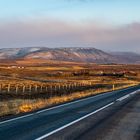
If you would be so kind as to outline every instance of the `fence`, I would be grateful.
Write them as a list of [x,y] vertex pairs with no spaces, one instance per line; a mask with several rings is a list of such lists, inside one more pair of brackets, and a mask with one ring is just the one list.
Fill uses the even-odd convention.
[[34,98],[38,97],[43,98],[47,98],[55,96],[61,96],[65,94],[70,94],[77,91],[83,91],[89,89],[97,89],[105,87],[111,89],[109,90],[114,90],[121,86],[126,85],[128,85],[128,83],[123,84],[119,83],[113,84],[106,84],[108,83],[101,84],[89,81],[84,81],[85,80],[81,81],[75,82],[57,83],[41,83],[36,82],[32,83],[28,82],[28,83],[19,82],[13,83],[5,83],[0,82],[0,95],[4,98],[5,98],[7,94],[8,97],[21,98]]
[[0,83],[0,94],[6,95],[10,95],[15,96],[13,95],[20,96],[25,96],[29,95],[32,96],[47,95],[48,97],[56,95],[60,95],[60,96],[67,93],[68,94],[78,90],[78,91],[81,90],[87,89],[92,87],[95,85],[91,82],[83,81],[79,82],[76,82],[62,83],[49,84],[43,83],[39,83],[35,84],[35,83],[28,84],[18,83]]

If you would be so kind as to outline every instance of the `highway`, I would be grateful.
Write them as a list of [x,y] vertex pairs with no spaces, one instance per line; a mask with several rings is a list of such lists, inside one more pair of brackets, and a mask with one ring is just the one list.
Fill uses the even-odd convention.
[[1,121],[0,124],[0,140],[41,140],[46,139],[50,136],[78,122],[99,112],[101,112],[105,109],[111,106],[117,102],[123,102],[123,101],[136,95],[140,88],[140,86],[134,86],[136,87],[132,87],[125,89],[110,92],[79,100],[64,104],[47,109],[44,109],[39,111],[15,118],[13,118],[9,120]]

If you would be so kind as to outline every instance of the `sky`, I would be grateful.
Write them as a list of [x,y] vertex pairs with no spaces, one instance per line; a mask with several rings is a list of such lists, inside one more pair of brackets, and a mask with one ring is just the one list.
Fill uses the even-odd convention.
[[107,51],[131,51],[140,53],[140,4],[140,0],[19,0],[0,0],[0,48],[31,47],[35,46],[58,47],[93,47]]

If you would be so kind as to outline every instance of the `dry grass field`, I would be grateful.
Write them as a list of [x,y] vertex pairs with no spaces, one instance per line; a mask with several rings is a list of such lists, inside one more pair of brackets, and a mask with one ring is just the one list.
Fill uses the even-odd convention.
[[113,64],[107,65],[102,65],[79,63],[67,62],[63,62],[34,60],[27,61],[23,60],[15,60],[13,61],[9,61],[6,63],[0,61],[0,117],[9,115],[13,115],[24,112],[28,112],[34,110],[70,101],[77,99],[86,97],[90,96],[104,92],[123,88],[139,84],[140,82],[140,65],[117,65]]

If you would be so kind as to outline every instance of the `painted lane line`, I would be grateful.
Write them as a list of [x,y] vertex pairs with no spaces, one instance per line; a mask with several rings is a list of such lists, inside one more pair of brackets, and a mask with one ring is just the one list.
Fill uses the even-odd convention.
[[129,97],[130,97],[130,95],[126,95],[116,100],[117,101],[122,101]]
[[[77,103],[83,101],[85,101],[89,99],[95,98],[95,96],[91,97],[83,99],[82,99],[68,103],[63,104],[61,105],[55,106],[51,108],[43,109],[45,110],[38,111],[34,113],[22,116],[15,118],[4,121],[0,122],[0,124],[2,124],[13,121],[17,120],[28,117],[33,115],[38,114],[51,110],[55,109],[66,106]],[[98,94],[96,97],[99,96]],[[108,94],[108,93],[107,92],[107,94]]]
[[137,90],[133,92],[122,97],[116,100],[117,101],[122,101],[128,98],[133,95],[137,94],[140,90]]
[[[13,121],[28,117],[33,115],[38,114],[51,110],[66,106],[73,104],[78,103],[82,101],[85,101],[96,97],[101,96],[101,94],[99,95],[95,95],[97,96],[89,97],[84,99],[76,100],[78,101],[73,101],[69,103],[65,103],[61,105],[55,106],[50,108],[44,109],[40,111],[38,111],[34,113],[22,116],[15,118],[0,122],[0,124],[2,124]],[[110,92],[106,92],[108,93],[104,93],[107,94],[112,93]]]
[[[95,111],[80,118],[70,123],[59,128],[55,130],[40,137],[34,140],[44,140],[42,139],[46,138],[51,135],[66,128],[67,127],[68,127],[86,118],[94,114],[95,114],[100,111],[114,104],[116,102],[113,102]],[[140,91],[140,90],[137,90],[133,92],[118,99],[115,101],[121,101],[125,99],[126,99],[132,95],[133,95]]]
[[76,120],[61,127],[55,130],[40,137],[34,140],[40,140],[44,139],[53,134],[68,127],[86,118],[92,115],[97,113],[97,112],[101,111],[110,106],[114,104],[114,102],[113,102],[109,104],[108,104],[101,108],[97,110],[82,117]]
[[[121,91],[131,89],[131,87],[130,87],[126,89],[117,90],[119,91],[115,91],[105,92],[107,93],[97,95],[83,99],[80,99],[76,101],[73,101],[69,103],[65,103],[61,105],[55,106],[50,108],[44,109],[40,111],[38,111],[34,113],[30,114],[15,118],[0,122],[0,124],[2,124],[13,121],[28,117],[32,116],[33,115],[38,114],[51,110],[66,106],[73,104],[78,103],[82,101],[84,101],[95,98],[95,97],[99,97],[105,95],[107,95],[113,92],[115,93]],[[140,89],[139,90],[140,92]]]
[[96,97],[98,97],[112,93],[114,93],[115,95],[116,92],[128,90],[132,88],[133,87],[129,87],[126,89],[121,89],[117,91],[118,90],[114,91],[110,91],[103,94],[96,95],[91,97],[83,98],[85,99],[80,99],[76,101],[68,102],[70,103],[65,103],[61,105],[56,106],[49,108],[41,110],[36,112],[35,114],[39,114],[47,111],[55,109],[66,106],[73,104],[78,103],[82,101],[84,101],[95,98]]
[[[61,105],[55,106],[51,108],[49,108],[39,111],[36,112],[36,114],[42,113],[47,111],[55,109],[66,106],[73,104],[78,103],[82,101],[84,101],[95,98],[95,97],[99,97],[104,95],[109,94],[113,92],[114,92],[114,94],[117,92],[119,91],[110,91],[111,92],[105,92],[107,93],[97,95],[90,97],[84,98],[86,99],[82,99],[75,101],[73,101],[69,103],[65,103]],[[124,89],[118,90],[121,91],[123,91],[124,90],[124,91],[132,88],[130,86],[128,89]]]
[[137,93],[137,91],[130,93],[130,95],[133,95]]
[[26,115],[19,117],[8,120],[0,122],[0,124],[2,124],[13,121],[24,118],[34,115],[35,114],[29,114],[27,115]]
[[[92,98],[103,96],[101,95],[102,94],[91,97],[87,97],[89,98],[82,99],[75,101],[69,102],[71,103],[66,103],[61,105],[55,106],[51,108],[49,108],[39,111],[36,112],[36,114],[43,113],[43,112],[55,109],[66,106],[73,104],[78,103],[82,101],[87,101],[85,100],[94,99]],[[112,92],[106,92],[108,93],[104,93],[106,94],[110,94]]]

